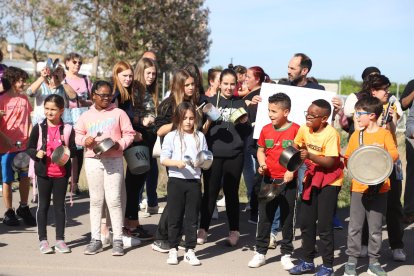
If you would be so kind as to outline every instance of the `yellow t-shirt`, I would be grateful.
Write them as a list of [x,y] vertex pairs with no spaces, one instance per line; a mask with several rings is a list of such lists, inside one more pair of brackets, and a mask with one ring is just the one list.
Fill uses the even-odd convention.
[[[389,152],[394,162],[398,159],[399,155],[391,133],[387,130],[380,127],[378,131],[374,133],[368,133],[364,130],[363,137],[363,145],[375,145],[383,148]],[[346,160],[350,157],[355,150],[359,148],[359,135],[360,131],[356,130],[351,136],[348,145],[345,155]],[[363,193],[368,190],[368,185],[365,185],[359,182],[354,179],[352,179],[351,191],[356,192]],[[390,188],[390,182],[388,178],[382,186],[379,192],[382,193],[387,192]]]
[[[331,125],[327,125],[322,131],[317,133],[305,125],[302,125],[299,130],[295,138],[294,143],[301,147],[305,146],[309,152],[318,156],[337,157],[340,155],[340,137],[338,132]],[[331,184],[333,186],[341,186],[343,179],[343,172],[340,177]]]

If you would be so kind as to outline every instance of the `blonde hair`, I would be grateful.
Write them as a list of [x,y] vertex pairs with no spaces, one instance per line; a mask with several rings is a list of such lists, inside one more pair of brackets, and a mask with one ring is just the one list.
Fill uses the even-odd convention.
[[[134,79],[136,80],[138,91],[139,96],[141,100],[142,103],[143,101],[144,95],[147,90],[152,96],[155,107],[157,108],[159,103],[158,92],[158,69],[155,61],[149,58],[142,57],[138,62],[135,68],[134,75]],[[144,70],[151,67],[155,67],[156,71],[156,75],[154,80],[152,84],[149,86],[146,85],[146,82],[144,76]]]

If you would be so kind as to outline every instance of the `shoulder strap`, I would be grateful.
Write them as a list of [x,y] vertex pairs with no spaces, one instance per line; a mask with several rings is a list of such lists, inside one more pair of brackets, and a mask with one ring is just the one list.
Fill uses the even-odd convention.
[[86,75],[83,75],[83,78],[85,82],[86,87],[88,94],[88,100],[89,98],[89,94],[90,94],[88,82],[87,77]]

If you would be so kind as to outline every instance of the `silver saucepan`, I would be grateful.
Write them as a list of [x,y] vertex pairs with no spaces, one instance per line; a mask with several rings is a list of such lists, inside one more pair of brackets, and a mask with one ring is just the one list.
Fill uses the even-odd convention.
[[96,145],[93,149],[93,150],[96,155],[100,155],[109,150],[115,145],[114,141],[110,138],[105,138]]
[[291,171],[291,172],[295,171],[302,165],[303,161],[300,156],[300,151],[292,146],[287,146],[283,151],[280,156],[279,161],[280,164],[289,171]]
[[283,191],[286,185],[286,182],[282,182],[280,183],[263,184],[260,190],[258,194],[258,198],[259,200],[263,200],[267,202],[269,202],[272,200],[277,196]]
[[60,166],[64,166],[68,161],[70,158],[70,151],[68,147],[63,145],[58,146],[53,152],[51,156],[51,161],[56,164]]
[[211,166],[214,158],[213,159],[213,155],[211,151],[205,150],[206,151],[201,151],[197,154],[196,159],[194,163],[194,167],[199,167],[204,170],[208,170]]

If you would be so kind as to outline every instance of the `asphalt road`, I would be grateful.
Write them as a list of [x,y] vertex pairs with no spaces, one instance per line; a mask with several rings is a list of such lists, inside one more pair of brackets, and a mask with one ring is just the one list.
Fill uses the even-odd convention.
[[[84,248],[90,239],[89,216],[89,202],[86,195],[76,198],[73,207],[67,207],[67,217],[66,240],[73,252],[69,254],[58,253],[47,255],[40,254],[38,248],[37,228],[24,226],[12,227],[0,223],[0,275],[44,276],[53,275],[87,276],[98,275],[225,275],[290,275],[281,268],[279,247],[275,250],[269,250],[267,256],[267,264],[257,269],[248,268],[247,264],[253,255],[254,241],[256,226],[248,223],[248,213],[241,212],[241,238],[238,247],[230,247],[226,245],[225,238],[228,233],[227,220],[224,208],[219,208],[220,216],[219,220],[213,220],[207,243],[196,248],[196,254],[202,262],[202,266],[194,267],[189,265],[182,260],[184,252],[179,250],[179,264],[175,266],[166,265],[167,255],[153,251],[150,246],[150,242],[145,242],[139,247],[126,250],[126,255],[119,257],[113,257],[109,245],[103,252],[93,256],[87,256],[83,254]],[[404,241],[408,257],[406,263],[398,263],[393,261],[388,246],[387,232],[385,226],[383,233],[383,247],[381,261],[389,275],[414,275],[414,224],[406,227]],[[345,221],[345,230],[335,230],[335,275],[342,275],[347,258],[345,254],[348,217],[348,209],[341,209],[338,216]],[[139,220],[150,232],[154,232],[160,215],[155,215]],[[360,259],[357,271],[359,275],[366,275],[368,259]],[[294,245],[296,249],[292,258],[296,259],[300,253],[300,231],[297,230]],[[48,230],[49,241],[53,246],[55,234],[54,228],[49,225]],[[13,193],[14,208],[18,208],[19,197],[18,193]],[[49,224],[53,223],[53,209],[49,213]],[[315,264],[321,264],[322,260],[319,256],[315,259]],[[31,209],[34,215],[37,207],[32,204]],[[4,205],[0,204],[2,210]]]

